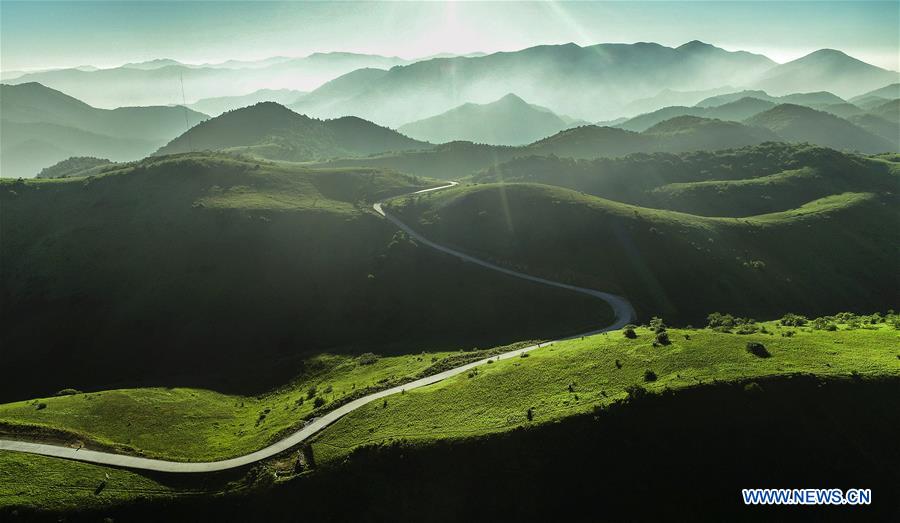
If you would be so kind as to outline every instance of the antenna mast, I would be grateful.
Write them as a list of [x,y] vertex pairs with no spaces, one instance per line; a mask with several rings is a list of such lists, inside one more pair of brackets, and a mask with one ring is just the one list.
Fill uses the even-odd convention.
[[186,135],[188,142],[188,150],[193,151],[191,143],[191,139],[189,134],[190,126],[188,116],[186,104],[186,99],[183,80],[183,71],[180,75],[181,88],[182,94],[183,104],[182,104],[186,127]]

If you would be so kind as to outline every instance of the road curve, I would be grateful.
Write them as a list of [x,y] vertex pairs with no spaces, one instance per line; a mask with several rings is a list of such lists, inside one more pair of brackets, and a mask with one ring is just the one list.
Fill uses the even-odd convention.
[[[613,324],[604,328],[573,336],[518,349],[470,363],[398,386],[368,395],[345,404],[313,420],[302,428],[274,444],[244,456],[213,462],[181,462],[155,459],[47,444],[0,439],[0,450],[28,453],[125,468],[175,473],[199,473],[220,471],[249,465],[276,455],[301,443],[347,414],[371,402],[384,397],[433,384],[486,363],[490,359],[495,361],[519,356],[523,353],[560,341],[617,329],[634,320],[635,312],[629,301],[621,296],[553,281],[504,268],[430,241],[396,218],[383,210],[381,203],[375,203],[374,210],[418,242],[455,257],[517,278],[593,296],[605,301],[613,308],[616,320]],[[425,193],[455,186],[457,182],[452,182],[447,185],[419,191],[413,194]]]

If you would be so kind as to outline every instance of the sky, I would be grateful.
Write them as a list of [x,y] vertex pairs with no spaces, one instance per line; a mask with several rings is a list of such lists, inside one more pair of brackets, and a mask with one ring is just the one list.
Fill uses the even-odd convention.
[[170,58],[189,63],[221,62],[230,59],[257,59],[273,56],[301,56],[324,51],[350,51],[414,58],[441,53],[491,52],[520,49],[534,45],[573,42],[582,45],[611,42],[631,43],[648,40],[672,47],[696,39],[728,49],[762,53],[781,63],[821,48],[833,48],[882,67],[900,71],[900,2],[832,1],[777,2],[698,1],[612,2],[250,2],[75,1],[61,2],[0,0],[0,69],[7,71],[90,65],[106,67],[159,58]]

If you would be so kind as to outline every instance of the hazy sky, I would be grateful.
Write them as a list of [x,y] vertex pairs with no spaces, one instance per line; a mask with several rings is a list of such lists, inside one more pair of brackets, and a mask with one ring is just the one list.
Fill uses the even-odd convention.
[[163,57],[194,63],[261,58],[275,55],[304,56],[317,51],[352,51],[402,56],[409,58],[447,52],[514,50],[538,44],[574,42],[583,45],[595,43],[651,41],[675,46],[696,38],[731,50],[742,49],[763,53],[781,63],[823,47],[834,48],[883,67],[900,70],[900,2],[704,2],[623,2],[369,3],[347,2],[321,3],[291,2],[164,2],[152,1],[98,2],[80,1],[58,2],[0,0],[0,68],[8,70],[84,65],[111,66]]

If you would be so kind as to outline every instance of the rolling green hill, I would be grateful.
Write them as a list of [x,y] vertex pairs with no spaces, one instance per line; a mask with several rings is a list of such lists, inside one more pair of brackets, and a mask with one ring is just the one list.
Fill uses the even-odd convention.
[[327,162],[321,165],[335,167],[368,166],[394,169],[419,175],[445,179],[456,179],[470,175],[479,170],[494,167],[514,158],[538,155],[588,159],[603,157],[618,157],[636,153],[692,151],[702,149],[718,149],[758,144],[779,138],[765,129],[755,128],[738,123],[690,117],[672,119],[642,133],[638,133],[617,128],[588,125],[568,129],[523,147],[509,147],[457,142],[441,145],[429,150],[375,156],[362,159],[343,159]]
[[114,163],[106,159],[91,157],[71,157],[50,167],[47,167],[37,174],[36,178],[61,178],[90,176],[99,174],[105,170],[117,168]]
[[[437,503],[455,503],[460,481],[475,494],[484,488],[484,478],[495,478],[489,500],[506,484],[510,492],[521,492],[522,485],[508,486],[506,473],[524,470],[567,477],[589,460],[610,471],[607,487],[624,495],[658,475],[646,475],[647,468],[683,473],[705,459],[711,464],[696,475],[695,484],[714,486],[729,481],[724,497],[750,474],[764,478],[774,464],[799,456],[798,474],[822,475],[820,454],[808,452],[812,440],[831,453],[847,448],[846,463],[833,465],[845,475],[853,463],[865,471],[873,488],[881,487],[896,451],[885,431],[869,429],[897,418],[896,317],[842,315],[792,327],[775,321],[751,323],[749,328],[666,328],[667,345],[654,344],[655,331],[636,327],[633,339],[616,332],[556,343],[522,357],[496,361],[440,383],[363,406],[320,433],[308,447],[235,474],[180,478],[128,472],[38,456],[0,452],[0,474],[11,480],[0,484],[0,509],[15,507],[26,517],[33,509],[56,510],[74,507],[131,521],[166,515],[251,514],[255,517],[294,514],[299,494],[311,500],[338,499],[350,492],[369,492],[378,485],[392,485],[379,494],[378,514],[413,513],[387,503],[399,477],[421,484],[421,470],[441,470],[443,492],[424,491],[408,484],[399,495],[416,500],[416,511]],[[138,389],[67,395],[0,406],[0,419],[8,426],[53,428],[63,438],[183,459],[233,454],[236,450],[261,445],[284,422],[308,411],[310,401],[296,402],[293,398],[306,396],[299,386],[261,397],[222,396],[206,391],[179,389]],[[353,359],[326,358],[316,394],[321,397],[323,383],[335,383],[335,389],[427,366],[408,355],[363,366]],[[514,500],[497,513],[521,510],[524,516],[541,507],[571,501],[573,485],[553,489],[551,501]],[[747,461],[733,477],[705,473],[729,451]],[[779,449],[792,445],[808,451],[776,455],[758,442],[777,428]],[[749,342],[763,344],[769,357],[761,358],[746,350]],[[156,415],[160,409],[174,416],[168,425]],[[315,510],[334,515],[334,508],[311,503]],[[840,444],[849,436],[864,446]],[[598,441],[604,450],[624,448],[630,451],[597,452]],[[293,465],[300,453],[304,456],[300,470]],[[874,469],[869,460],[888,460]],[[547,497],[547,485],[533,492]],[[372,516],[372,504],[366,503],[365,514]],[[652,480],[667,484],[670,475]],[[339,513],[360,513],[354,506]]]
[[796,142],[808,142],[840,150],[860,151],[870,153],[894,152],[900,148],[900,144],[890,142],[848,121],[834,115],[802,106],[790,104],[783,104],[745,120],[747,124],[766,128],[774,132],[787,141]]
[[221,150],[252,154],[259,157],[274,160],[300,161],[317,160],[340,156],[356,156],[395,151],[426,148],[430,145],[406,137],[394,131],[354,117],[346,117],[333,120],[317,120],[296,113],[274,102],[262,102],[255,105],[229,112],[196,126],[161,148],[156,154],[161,155],[192,151]]
[[509,94],[495,101],[485,104],[465,104],[438,115],[406,124],[400,127],[398,131],[410,137],[434,143],[441,143],[461,140],[498,145],[524,145],[554,134],[564,129],[568,126],[565,120],[548,109],[530,104],[513,94]]
[[1,182],[0,189],[0,234],[2,238],[0,290],[0,337],[6,364],[18,370],[0,383],[1,400],[51,394],[68,386],[83,390],[138,385],[187,385],[225,390],[268,390],[299,374],[306,357],[327,351],[378,352],[468,348],[575,331],[604,322],[610,313],[605,304],[461,264],[411,241],[371,210],[371,201],[431,185],[431,181],[370,169],[316,170],[218,154],[198,153],[155,157],[87,178]]
[[849,191],[885,193],[893,192],[898,182],[896,164],[842,153],[824,148],[776,143],[727,151],[672,154],[633,155],[623,158],[607,158],[588,161],[546,157],[521,157],[488,169],[474,176],[473,181],[483,183],[503,181],[554,185],[621,202],[706,216],[742,217],[788,210],[799,206],[813,199]]
[[[820,194],[846,188],[846,180],[831,180],[827,167],[824,172],[800,171],[738,184],[725,184],[731,205],[753,203],[769,182],[768,192],[784,191],[794,195],[776,201],[776,206],[804,204],[777,212],[739,218],[708,217],[631,205],[545,185],[519,184],[480,184],[450,190],[425,198],[406,198],[390,207],[429,238],[528,272],[627,295],[641,315],[660,314],[695,323],[707,309],[724,309],[748,315],[775,314],[796,310],[813,314],[829,313],[842,308],[862,310],[875,304],[885,309],[896,305],[899,284],[892,268],[899,254],[897,230],[885,226],[898,220],[895,192],[842,192],[804,201],[805,177],[824,181]],[[701,191],[718,193],[718,188],[669,186],[651,198],[661,201],[687,200],[686,205],[705,205],[707,210],[715,210]],[[624,166],[622,180],[647,178],[650,186],[673,180],[665,174],[665,157],[657,164]],[[880,173],[874,166],[868,176],[882,176],[887,184],[896,186],[896,167],[884,166]],[[638,192],[633,187],[617,188],[615,180],[596,182],[613,192]],[[753,178],[769,172],[749,166]],[[723,157],[724,171],[731,170]],[[867,187],[858,180],[854,186]]]

